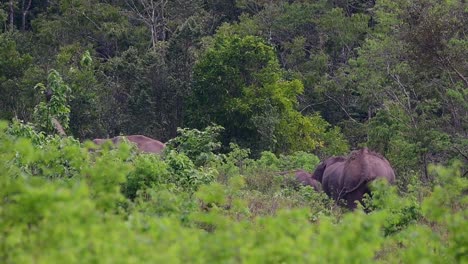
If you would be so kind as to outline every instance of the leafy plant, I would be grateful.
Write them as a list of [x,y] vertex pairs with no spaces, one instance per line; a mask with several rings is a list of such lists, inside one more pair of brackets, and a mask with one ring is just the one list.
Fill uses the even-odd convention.
[[71,91],[70,87],[66,84],[64,82],[60,74],[55,70],[51,70],[48,76],[47,82],[47,86],[41,83],[37,84],[34,88],[46,96],[46,102],[42,101],[34,108],[34,122],[38,129],[43,131],[49,134],[53,134],[57,131],[53,122],[53,119],[58,120],[63,128],[64,129],[68,129],[69,125],[69,121],[70,107],[68,103],[68,97]]
[[221,125],[226,129],[222,141],[225,146],[232,141],[242,147],[249,147],[254,155],[265,150],[277,152],[284,152],[302,150],[315,150],[323,145],[323,135],[328,123],[323,120],[314,123],[318,116],[313,117],[303,116],[296,108],[298,104],[297,97],[303,93],[304,88],[302,82],[296,79],[286,80],[277,60],[272,47],[266,44],[262,39],[252,36],[225,35],[219,34],[213,39],[213,46],[204,53],[202,58],[194,67],[194,87],[190,98],[191,102],[189,110],[191,126],[205,126],[213,122]]
[[189,191],[195,191],[199,186],[203,184],[207,184],[211,182],[215,179],[215,171],[209,168],[197,170],[193,162],[184,154],[180,154],[173,150],[165,154],[165,160],[170,174],[169,178],[169,182],[173,183],[177,186]]
[[127,176],[126,182],[122,185],[122,191],[126,197],[133,200],[137,195],[138,191],[145,191],[148,189],[169,183],[170,181],[170,174],[168,169],[168,165],[157,155],[145,154],[141,154],[136,156],[132,163],[133,163],[134,168]]
[[167,142],[167,150],[165,151],[175,150],[180,153],[184,154],[192,160],[196,166],[202,166],[215,159],[215,152],[221,148],[221,143],[217,140],[224,128],[220,126],[215,125],[207,127],[201,131],[197,129],[179,128],[178,129],[179,136],[172,139]]

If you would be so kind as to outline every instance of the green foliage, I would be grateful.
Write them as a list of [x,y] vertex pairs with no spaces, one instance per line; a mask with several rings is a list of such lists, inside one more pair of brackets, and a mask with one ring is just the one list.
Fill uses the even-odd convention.
[[0,58],[0,73],[1,71],[0,80],[4,82],[11,78],[11,79],[20,77],[24,72],[32,60],[31,56],[26,54],[22,54],[17,50],[17,46],[14,40],[6,34],[0,34],[0,51],[1,49]]
[[[466,223],[467,201],[464,193],[467,187],[466,179],[461,176],[459,163],[449,167],[435,167],[430,169],[438,183],[428,197],[417,197],[419,191],[409,189],[404,196],[397,195],[395,188],[376,181],[367,214],[360,210],[344,214],[324,193],[317,193],[308,186],[297,189],[283,188],[273,182],[264,185],[264,190],[255,189],[249,178],[277,166],[293,166],[314,160],[314,155],[300,153],[288,158],[265,153],[261,162],[248,159],[245,151],[233,146],[233,153],[223,158],[232,166],[240,166],[247,176],[233,175],[224,183],[213,180],[214,167],[197,169],[187,156],[170,151],[165,158],[148,154],[131,155],[130,145],[121,144],[117,150],[104,148],[99,152],[91,152],[73,140],[50,136],[33,144],[36,134],[26,133],[28,126],[13,131],[6,122],[0,122],[0,157],[4,162],[0,163],[0,198],[3,202],[0,212],[0,259],[5,263],[34,262],[133,262],[161,261],[176,262],[260,262],[264,261],[294,263],[349,262],[353,263],[434,261],[440,263],[466,262]],[[62,157],[62,164],[51,162],[59,158],[56,153]],[[16,136],[21,131],[22,138]]]
[[189,191],[192,190],[196,190],[200,185],[209,183],[214,180],[215,176],[214,177],[215,172],[210,168],[197,170],[194,164],[185,154],[181,153],[180,154],[173,150],[166,153],[165,158],[168,168],[170,174],[169,178],[169,182],[173,183],[182,188]]
[[250,153],[250,149],[243,149],[234,143],[230,143],[230,153],[218,155],[218,159],[214,160],[216,161],[211,164],[211,166],[215,167],[218,172],[217,180],[223,183],[227,183],[231,177],[240,175],[245,172],[246,167],[250,164],[251,160],[249,159]]
[[468,205],[466,197],[463,193],[467,187],[467,179],[460,176],[460,164],[456,163],[448,167],[444,168],[440,166],[432,166],[431,171],[436,174],[441,183],[436,185],[432,193],[422,202],[422,215],[425,220],[417,225],[414,224],[403,230],[391,239],[393,243],[397,244],[399,249],[389,256],[389,262],[397,260],[407,262],[428,261],[440,263],[462,263],[467,260],[466,243],[466,220]]
[[[414,120],[411,116],[408,116],[402,108],[393,104],[386,110],[380,110],[374,118],[368,123],[368,146],[382,153],[384,153],[396,170],[402,173],[407,173],[412,170],[418,170],[425,161],[430,154],[447,151],[450,145],[450,138],[448,134],[440,131],[427,129],[423,130],[415,126]],[[416,126],[426,126],[430,124],[421,124]]]
[[[383,149],[385,154],[402,170],[406,168],[414,170],[427,167],[430,162],[436,162],[442,159],[447,161],[452,157],[465,155],[466,149],[462,150],[450,142],[458,141],[465,122],[466,108],[463,103],[454,103],[461,99],[467,84],[466,78],[458,74],[466,70],[466,66],[458,60],[466,54],[458,49],[465,45],[465,39],[457,37],[467,29],[461,1],[450,1],[440,2],[428,0],[414,1],[402,1],[379,1],[375,7],[376,29],[359,49],[359,57],[350,61],[349,73],[343,77],[357,84],[357,88],[350,85],[351,93],[359,97],[362,107],[372,116],[369,137],[374,145]],[[452,57],[456,49],[458,58]],[[384,120],[386,125],[376,125]],[[384,148],[385,140],[389,146]],[[427,172],[422,175],[428,177]],[[377,123],[372,122],[376,118]],[[381,143],[375,141],[380,139]],[[375,118],[372,112],[376,113]]]
[[318,157],[312,154],[300,151],[299,152],[295,152],[290,155],[286,156],[287,155],[280,155],[280,159],[282,164],[280,165],[280,169],[285,170],[299,169],[301,168],[307,171],[308,171],[312,172],[315,168],[318,165],[319,161]]
[[36,131],[33,125],[29,123],[25,123],[25,122],[18,119],[13,119],[11,123],[10,123],[8,127],[7,134],[17,137],[29,138],[28,139],[35,145],[40,145],[45,143],[46,141],[47,135],[43,132],[39,131],[39,132]]
[[468,251],[467,246],[468,236],[466,232],[468,225],[466,220],[468,215],[468,197],[465,195],[468,188],[468,179],[465,177],[461,177],[460,163],[456,162],[450,167],[445,168],[440,166],[431,166],[430,170],[437,175],[439,184],[435,187],[433,192],[429,198],[424,201],[422,209],[425,216],[429,221],[434,221],[447,227],[448,236],[451,242],[448,249],[447,255],[454,257],[457,262],[464,262],[468,260]]
[[13,36],[8,34],[0,34],[0,90],[2,94],[0,101],[0,118],[5,119],[10,119],[16,115],[20,118],[24,118],[23,113],[30,111],[32,107],[28,100],[31,96],[30,87],[25,87],[26,74],[32,74],[27,70],[31,68],[33,58],[28,54],[22,53],[18,48]]
[[[38,158],[32,159],[25,157],[19,153],[14,161],[17,165],[22,167],[23,173],[30,176],[39,176],[51,179],[66,178],[72,177],[79,171],[80,163],[84,162],[86,158],[79,148],[80,144],[76,139],[70,137],[66,138],[62,138],[56,135],[47,135],[43,132],[36,132],[35,128],[30,124],[18,120],[14,120],[9,126],[7,131],[7,135],[13,138],[25,138],[32,143],[35,148],[40,148],[43,152],[37,154]],[[70,161],[73,157],[75,161]],[[50,155],[44,154],[50,152]],[[76,161],[76,165],[72,163]]]
[[133,162],[134,169],[127,175],[127,179],[122,187],[122,191],[125,196],[130,199],[134,199],[136,197],[139,190],[144,191],[147,189],[161,185],[166,184],[170,182],[170,176],[167,164],[161,160],[160,156],[148,154],[141,154],[136,156]]
[[[55,48],[72,43],[79,43],[95,45],[96,49],[101,51],[104,57],[111,55],[115,50],[122,46],[127,42],[126,38],[130,34],[132,34],[128,19],[121,14],[121,10],[118,6],[100,2],[95,0],[88,1],[62,1],[51,5],[43,15],[39,17],[32,22],[32,26],[40,38],[39,44],[45,45],[49,45]],[[82,34],[87,34],[87,38]]]
[[41,83],[37,84],[35,87],[41,94],[50,94],[50,100],[46,102],[42,101],[34,108],[34,121],[39,130],[43,131],[49,134],[54,134],[56,130],[52,121],[53,118],[59,121],[64,129],[68,129],[69,125],[69,121],[70,107],[68,103],[68,97],[71,91],[70,87],[65,84],[60,74],[55,70],[51,70],[48,76],[47,83],[47,87]]
[[255,166],[261,169],[281,170],[282,171],[298,169],[303,169],[312,172],[318,164],[320,162],[318,157],[316,155],[300,151],[292,153],[291,155],[286,155],[280,154],[278,158],[274,153],[268,152],[263,152],[260,158],[254,162]]
[[170,217],[177,218],[182,224],[190,224],[189,219],[190,214],[198,209],[198,204],[195,198],[193,200],[193,194],[182,191],[174,186],[173,184],[160,184],[159,186],[154,185],[150,188],[145,188],[144,190],[140,190],[134,202],[133,212],[137,212],[150,217]]
[[402,197],[397,194],[395,187],[387,185],[389,184],[383,180],[380,180],[372,183],[372,198],[367,209],[378,210],[384,210],[390,213],[385,220],[384,227],[384,234],[387,236],[405,229],[410,225],[416,223],[422,216],[420,205],[414,196]]
[[2,9],[0,9],[0,21],[2,21],[2,25],[1,23],[0,25],[2,28],[6,27],[6,23],[8,16],[6,12]]
[[329,125],[317,116],[311,118],[304,116],[296,110],[297,104],[297,98],[303,91],[302,83],[298,80],[287,81],[283,79],[283,73],[274,54],[274,50],[260,39],[252,36],[240,37],[236,35],[229,36],[218,34],[214,40],[213,47],[207,50],[200,61],[196,64],[194,71],[194,83],[190,116],[190,122],[196,126],[204,126],[212,122],[222,125],[226,130],[224,134],[224,143],[232,141],[237,143],[244,147],[248,146],[255,154],[262,150],[282,151],[313,150],[323,145],[324,130]]
[[218,183],[214,183],[210,185],[205,185],[200,188],[199,192],[196,193],[195,196],[208,206],[213,207],[218,207],[224,205],[226,202],[225,191],[223,185],[222,185]]
[[[254,37],[225,37],[219,36],[215,41],[214,47],[206,52],[204,59],[199,62],[194,70],[195,83],[191,111],[191,122],[196,125],[209,125],[210,121],[221,125],[226,128],[225,137],[229,140],[248,140],[253,143],[253,138],[261,139],[251,120],[254,111],[257,115],[262,113],[262,107],[266,107],[273,98],[274,83],[279,79],[280,70],[274,56],[273,49]],[[252,135],[250,140],[246,137],[248,134]],[[205,105],[210,105],[209,109]]]
[[196,166],[201,166],[215,159],[215,152],[221,147],[221,143],[216,140],[224,129],[220,126],[215,125],[206,127],[203,131],[197,130],[199,129],[178,128],[179,135],[166,143],[166,151],[175,150],[179,153],[183,153],[193,161]]
[[93,59],[89,50],[85,50],[77,44],[62,47],[56,59],[58,69],[71,90],[69,94],[70,120],[70,130],[73,135],[80,138],[88,138],[92,135],[100,134],[102,127],[101,121],[102,117],[102,106],[98,105],[99,97],[103,95],[103,87],[98,83],[96,68],[97,63]]
[[410,121],[407,115],[403,112],[401,108],[394,106],[387,111],[383,110],[379,111],[376,116],[368,123],[369,146],[379,152],[384,153],[394,167],[398,170],[404,170],[417,169],[418,164],[421,151],[417,144],[407,137],[411,129],[410,125]]
[[365,14],[354,14],[351,16],[346,16],[345,10],[338,8],[333,8],[325,13],[318,21],[319,26],[323,32],[331,32],[326,38],[328,48],[333,51],[330,53],[337,57],[340,52],[343,52],[343,48],[357,46],[362,39],[362,37],[368,30],[368,24],[369,16]]

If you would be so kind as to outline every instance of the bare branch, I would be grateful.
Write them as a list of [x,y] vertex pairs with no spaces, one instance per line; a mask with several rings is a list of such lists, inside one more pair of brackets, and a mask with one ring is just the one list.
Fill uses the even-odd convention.
[[452,147],[463,157],[467,160],[468,160],[468,155],[462,152],[462,150],[461,150],[455,146]]
[[448,61],[449,66],[453,69],[451,70],[454,70],[459,77],[461,79],[462,79],[466,86],[468,87],[468,79],[462,74],[449,62]]
[[348,113],[344,107],[339,101],[325,93],[325,96],[335,102],[343,111],[348,117],[350,120],[356,123],[358,123],[355,119],[351,117],[349,113]]
[[301,110],[300,109],[300,113],[301,113],[306,110],[306,109],[315,105],[318,105],[326,103],[330,101],[331,100],[325,100],[327,101],[318,102],[320,103],[310,104],[306,106]]

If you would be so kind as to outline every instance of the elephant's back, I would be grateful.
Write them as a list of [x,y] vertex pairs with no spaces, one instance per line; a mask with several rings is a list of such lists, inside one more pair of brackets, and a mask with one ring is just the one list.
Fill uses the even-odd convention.
[[378,154],[365,150],[360,152],[359,155],[353,156],[350,157],[345,164],[343,181],[344,181],[343,185],[349,192],[359,187],[360,185],[365,184],[378,178],[386,178],[390,183],[394,183],[395,179],[395,174],[390,164],[384,157],[379,154]]
[[143,135],[129,135],[127,136],[118,136],[113,138],[112,141],[116,144],[120,143],[121,141],[125,139],[130,142],[134,144],[136,144],[137,148],[141,151],[151,153],[161,153],[165,147],[165,144],[159,141]]
[[347,160],[344,164],[343,175],[341,184],[343,188],[343,194],[345,194],[353,191],[363,184],[370,180],[368,172],[368,165],[365,159],[360,158],[355,158],[351,157],[351,158]]
[[141,151],[151,153],[158,153],[156,154],[162,153],[165,147],[165,144],[159,141],[155,140],[150,140],[152,141],[149,141],[139,147]]
[[368,171],[367,173],[370,180],[373,180],[379,178],[386,178],[389,182],[393,184],[395,181],[395,173],[389,162],[383,157],[376,156],[370,155],[367,160],[368,164]]

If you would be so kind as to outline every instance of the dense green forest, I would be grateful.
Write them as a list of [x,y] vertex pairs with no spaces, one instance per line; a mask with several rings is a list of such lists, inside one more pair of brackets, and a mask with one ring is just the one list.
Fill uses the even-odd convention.
[[[5,0],[0,2],[0,121],[0,189],[0,263],[110,262],[221,263],[463,263],[468,261],[468,35],[468,4],[461,0],[45,0]],[[282,171],[302,169],[312,172],[321,160],[365,146],[386,156],[398,175],[395,187],[376,181],[373,194],[357,211],[350,212],[311,187],[298,186],[291,175],[278,175]],[[116,148],[107,143],[98,149],[88,140],[135,134],[145,135],[168,143],[163,155],[143,154],[125,143]],[[56,120],[64,128],[57,130]]]

